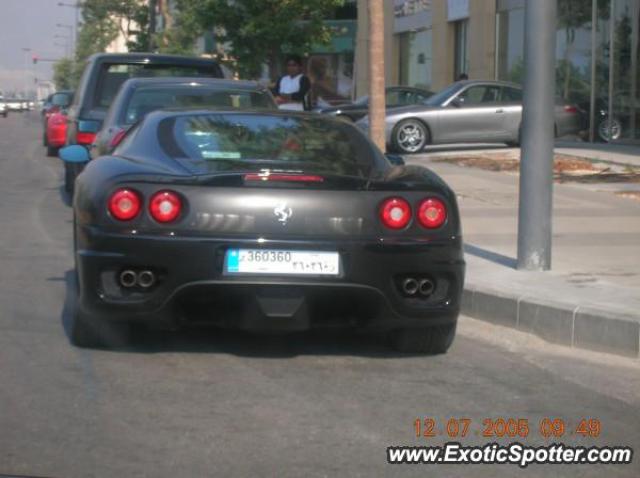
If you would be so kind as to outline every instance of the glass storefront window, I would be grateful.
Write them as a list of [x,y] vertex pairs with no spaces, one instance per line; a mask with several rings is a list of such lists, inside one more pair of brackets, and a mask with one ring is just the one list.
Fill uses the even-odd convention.
[[524,8],[518,8],[499,12],[497,20],[498,39],[496,43],[497,47],[498,79],[522,83],[524,76],[524,64],[523,60],[524,46]]
[[613,6],[610,5],[609,33],[613,27],[613,33],[607,43],[614,45],[608,48],[607,54],[609,72],[607,98],[611,99],[607,105],[607,117],[612,119],[608,121],[606,131],[601,128],[597,131],[613,140],[632,141],[640,141],[640,106],[638,62],[640,18],[640,5],[638,0],[614,0]]
[[455,70],[454,74],[456,79],[463,73],[468,73],[469,68],[468,47],[468,21],[467,19],[455,22]]
[[[640,141],[640,54],[639,32],[640,28],[640,0],[558,0],[556,51],[556,96],[577,105],[583,113],[585,132],[593,131],[594,139],[608,141]],[[497,15],[497,78],[523,84],[524,79],[524,9],[521,5],[502,8]],[[597,20],[594,31],[592,27],[592,10],[595,6]],[[592,51],[592,34],[595,34],[596,51]],[[592,97],[594,104],[594,117],[590,117]],[[595,74],[592,80],[592,65],[595,65]]]
[[414,32],[408,32],[400,34],[400,84],[430,89],[432,78],[432,34],[431,29],[427,29]]

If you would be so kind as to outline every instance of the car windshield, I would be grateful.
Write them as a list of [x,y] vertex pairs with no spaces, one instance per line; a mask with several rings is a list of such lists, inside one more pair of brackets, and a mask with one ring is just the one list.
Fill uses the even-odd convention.
[[148,113],[157,109],[170,108],[206,108],[229,109],[276,109],[275,103],[268,93],[261,91],[183,86],[171,86],[139,88],[135,90],[128,103],[121,119],[124,124],[132,124],[138,121]]
[[358,97],[354,102],[354,105],[364,105],[368,104],[368,95]]
[[94,102],[94,106],[98,108],[107,108],[115,97],[121,85],[128,79],[136,77],[212,77],[217,76],[211,66],[182,66],[159,64],[104,64],[101,69],[95,94]]
[[425,105],[432,106],[440,106],[461,88],[461,84],[455,83],[429,97],[424,103]]
[[[350,125],[319,118],[233,113],[186,116],[164,120],[174,122],[172,135],[159,134],[161,142],[169,155],[186,159],[193,166],[205,173],[226,172],[258,172],[264,170],[306,172],[329,175],[368,177],[374,165],[375,152],[363,135]],[[167,138],[171,138],[173,142],[167,142]]]

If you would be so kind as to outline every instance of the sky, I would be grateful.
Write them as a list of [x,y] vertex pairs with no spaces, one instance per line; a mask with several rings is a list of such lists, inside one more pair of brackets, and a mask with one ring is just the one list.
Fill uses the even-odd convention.
[[[7,94],[24,91],[26,85],[34,90],[34,76],[40,80],[52,80],[52,62],[39,61],[35,66],[32,62],[32,55],[45,59],[59,59],[65,55],[65,46],[55,46],[55,42],[61,45],[68,41],[64,38],[56,38],[54,35],[69,36],[70,29],[56,27],[56,23],[74,25],[75,19],[75,8],[58,6],[59,0],[0,0],[0,90]],[[65,3],[73,4],[76,0],[61,0]],[[24,52],[22,48],[30,48],[31,52]]]

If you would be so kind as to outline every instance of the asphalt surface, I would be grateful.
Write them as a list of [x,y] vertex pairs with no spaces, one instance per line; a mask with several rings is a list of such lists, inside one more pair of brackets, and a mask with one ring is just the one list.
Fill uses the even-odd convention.
[[[62,168],[56,158],[45,158],[37,112],[0,117],[0,465],[0,474],[60,477],[121,476],[533,476],[640,477],[640,455],[629,465],[533,465],[523,471],[515,465],[387,465],[387,445],[434,445],[448,441],[443,434],[432,438],[415,438],[415,418],[434,417],[441,432],[448,417],[470,417],[474,433],[458,440],[465,445],[515,441],[478,437],[484,418],[525,418],[531,423],[530,436],[517,440],[528,445],[558,442],[587,446],[624,445],[640,449],[640,364],[636,361],[550,345],[528,335],[462,317],[458,335],[448,355],[433,357],[409,356],[389,352],[382,338],[330,332],[287,336],[260,336],[210,330],[149,333],[125,350],[105,351],[78,350],[69,344],[65,329],[72,297],[71,211],[60,188]],[[543,417],[561,417],[567,424],[567,436],[545,440],[536,426]],[[571,434],[583,416],[601,421],[602,433],[596,438]]]

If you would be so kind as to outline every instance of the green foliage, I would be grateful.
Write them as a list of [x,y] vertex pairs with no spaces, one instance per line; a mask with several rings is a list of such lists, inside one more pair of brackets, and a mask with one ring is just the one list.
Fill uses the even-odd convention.
[[212,32],[216,41],[228,45],[228,53],[235,59],[237,68],[241,76],[247,78],[259,76],[262,65],[266,63],[273,69],[281,62],[283,56],[290,53],[305,54],[310,52],[313,45],[326,44],[330,39],[330,34],[323,22],[338,7],[344,4],[343,0],[178,0],[178,8],[179,14],[174,29],[168,33],[170,39],[177,42],[177,48],[187,48],[193,45],[196,38],[205,32]]
[[79,45],[76,60],[82,61],[92,54],[105,51],[108,45],[121,33],[127,40],[127,46],[130,51],[144,51],[149,49],[149,36],[147,31],[148,23],[148,7],[146,3],[135,0],[85,0],[82,5],[83,24],[79,34]]
[[74,89],[76,85],[75,66],[75,62],[70,58],[63,58],[55,63],[53,66],[53,80],[57,90],[65,90]]

